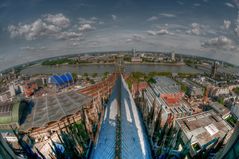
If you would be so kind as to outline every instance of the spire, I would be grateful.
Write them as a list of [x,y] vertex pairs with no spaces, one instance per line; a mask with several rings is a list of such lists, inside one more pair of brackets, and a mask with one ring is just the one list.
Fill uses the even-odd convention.
[[193,134],[190,139],[189,141],[188,139],[188,141],[184,146],[180,154],[181,158],[185,158],[188,153],[189,153],[191,145],[191,141],[193,137]]

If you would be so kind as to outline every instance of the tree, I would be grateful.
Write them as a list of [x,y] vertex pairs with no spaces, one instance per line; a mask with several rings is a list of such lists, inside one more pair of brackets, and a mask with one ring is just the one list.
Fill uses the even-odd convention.
[[98,74],[97,73],[93,73],[92,77],[95,77],[93,78],[97,77]]
[[77,79],[77,74],[73,72],[72,75],[74,81],[78,80]]
[[237,87],[232,90],[235,92],[238,96],[239,94],[239,87]]
[[105,77],[108,76],[109,72],[104,72],[104,75]]
[[217,101],[219,101],[217,102],[223,105],[224,105],[224,99],[222,97],[218,97]]

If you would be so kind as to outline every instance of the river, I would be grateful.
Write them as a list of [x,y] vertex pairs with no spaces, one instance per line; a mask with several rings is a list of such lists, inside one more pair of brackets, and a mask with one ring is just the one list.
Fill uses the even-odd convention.
[[[86,65],[80,65],[76,66],[72,65],[52,66],[35,65],[27,68],[21,71],[22,74],[30,75],[43,74],[61,74],[65,72],[74,72],[80,74],[88,73],[89,74],[97,73],[98,74],[102,74],[105,72],[112,72],[115,70],[115,66],[112,64],[88,64]],[[190,73],[202,73],[202,71],[193,68],[185,65],[169,65],[149,64],[126,64],[125,67],[125,72],[129,73],[132,72],[146,72],[144,73],[153,72],[164,72],[183,73],[181,72]]]

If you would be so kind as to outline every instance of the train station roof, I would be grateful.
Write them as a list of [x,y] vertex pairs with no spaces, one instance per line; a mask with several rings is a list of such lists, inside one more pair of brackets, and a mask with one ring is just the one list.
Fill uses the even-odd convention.
[[3,124],[9,124],[14,122],[18,123],[19,119],[19,102],[0,102],[0,125]]
[[89,103],[91,100],[91,98],[87,96],[80,94],[76,91],[71,91],[67,92],[64,92],[58,93],[51,95],[47,95],[39,97],[33,99],[33,105],[31,113],[27,116],[25,122],[20,126],[20,130],[25,131],[29,130],[28,129],[41,127],[51,122],[57,121],[61,119],[66,116],[74,114],[82,109],[84,105]]

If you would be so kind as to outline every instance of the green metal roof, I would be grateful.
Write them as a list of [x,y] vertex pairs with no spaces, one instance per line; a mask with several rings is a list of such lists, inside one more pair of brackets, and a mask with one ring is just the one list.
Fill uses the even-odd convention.
[[8,102],[9,105],[3,105],[6,103],[0,103],[0,107],[3,106],[10,106],[12,105],[11,109],[7,111],[9,111],[10,112],[6,115],[0,115],[0,125],[2,125],[14,123],[18,123],[19,121],[19,109],[20,103],[18,102],[14,102],[9,104]]

